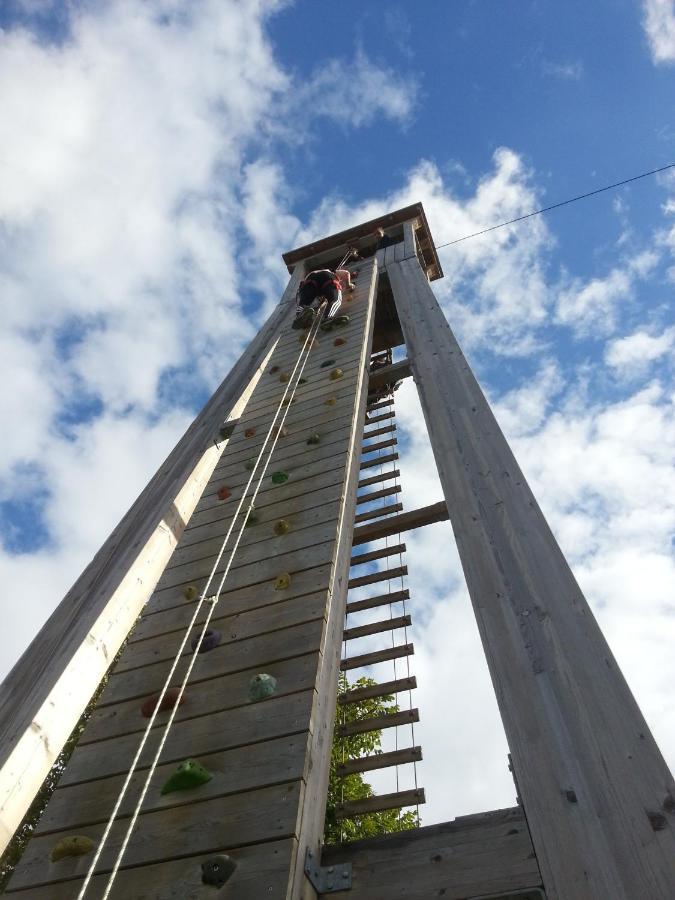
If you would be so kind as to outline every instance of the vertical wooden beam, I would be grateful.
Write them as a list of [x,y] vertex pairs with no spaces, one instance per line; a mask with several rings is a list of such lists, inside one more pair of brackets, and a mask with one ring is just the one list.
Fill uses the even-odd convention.
[[288,316],[305,266],[297,266],[278,306],[119,524],[64,598],[0,686],[0,851],[6,846],[67,739],[158,580],[225,445],[213,446],[219,423],[237,417],[251,393],[274,343],[281,323]]
[[409,357],[513,759],[514,769],[549,900],[668,900],[675,895],[675,788],[674,781],[591,611],[578,586],[416,259],[386,265]]

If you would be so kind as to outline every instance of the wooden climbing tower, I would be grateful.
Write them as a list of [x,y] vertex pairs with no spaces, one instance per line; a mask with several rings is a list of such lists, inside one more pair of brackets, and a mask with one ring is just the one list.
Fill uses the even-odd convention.
[[[428,284],[443,276],[423,210],[418,203],[284,255],[291,279],[277,308],[169,457],[33,642],[0,689],[0,836],[5,846],[107,672],[79,741],[10,881],[7,896],[21,900],[220,898],[235,900],[427,900],[432,896],[452,900],[671,900],[675,895],[675,785],[656,744]],[[377,756],[341,760],[339,774],[415,765],[422,752],[415,742],[410,595],[403,582],[406,531],[447,518],[451,520],[510,748],[519,805],[382,837],[321,847],[335,713],[341,735],[410,724],[412,738]],[[444,494],[429,507],[403,506],[398,475],[393,387],[409,375],[416,383]],[[349,321],[330,330],[291,330],[297,286],[309,268],[336,266],[351,245],[361,250],[355,291],[343,303]],[[424,790],[414,785],[337,806],[337,818],[423,804]],[[395,712],[355,724],[339,714],[356,700],[391,695],[408,699]],[[372,672],[376,683],[344,685],[338,698],[339,673]],[[376,250],[373,232],[384,227],[388,246]]]

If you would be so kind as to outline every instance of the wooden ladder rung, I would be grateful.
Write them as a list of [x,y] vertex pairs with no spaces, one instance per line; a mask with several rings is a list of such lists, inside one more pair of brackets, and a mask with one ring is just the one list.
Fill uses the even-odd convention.
[[358,496],[357,497],[357,505],[359,505],[379,499],[394,495],[400,493],[402,489],[400,485],[395,485]]
[[[397,439],[396,437],[362,448],[362,455],[363,455],[393,446],[397,445]],[[378,459],[378,463],[382,461],[381,459]]]
[[346,705],[367,699],[388,696],[398,693],[415,689],[417,684],[415,675],[408,677],[394,680],[387,682],[374,684],[363,687],[350,690],[339,695],[338,699],[339,705]]
[[384,400],[377,403],[371,405],[367,407],[368,412],[375,411],[387,407],[393,407],[394,402],[392,397],[392,400]]
[[386,580],[390,580],[401,577],[408,574],[407,566],[401,566],[392,569],[384,570],[355,578],[349,580],[348,585],[348,589],[352,589],[380,582]]
[[395,504],[389,504],[375,510],[357,514],[355,517],[355,523],[363,522],[367,522],[373,519],[381,518],[388,515],[402,511],[403,506],[400,502]]
[[378,465],[383,465],[399,459],[399,455],[396,451],[392,453],[384,455],[361,463],[360,466],[360,471]]
[[412,790],[383,795],[377,795],[360,800],[348,801],[335,806],[336,819],[348,818],[389,809],[420,805],[425,803],[425,795],[423,787]]
[[400,477],[400,470],[394,469],[387,472],[381,473],[367,478],[361,479],[358,483],[357,488],[362,488],[370,485]]
[[338,777],[345,777],[351,774],[407,764],[422,760],[422,749],[418,746],[409,748],[347,760],[335,766]]
[[343,659],[340,664],[341,671],[346,671],[351,669],[369,666],[377,663],[412,655],[414,654],[414,645],[412,643],[402,645],[357,656]]
[[372,418],[369,418],[365,424],[366,425],[371,425],[391,418],[395,416],[395,412],[393,409],[391,412],[385,413]]
[[405,589],[399,591],[375,596],[361,600],[351,602],[347,604],[346,612],[351,613],[374,608],[384,605],[399,602],[410,598],[409,590]]
[[411,626],[411,615],[403,615],[405,616],[394,617],[365,625],[349,628],[344,630],[343,637],[345,641],[380,633],[388,631]]
[[400,554],[406,552],[406,543],[401,543],[392,546],[369,552],[352,556],[349,563],[351,567],[384,558]]
[[359,720],[339,725],[335,728],[338,736],[343,737],[351,736],[373,731],[379,731],[385,729],[414,723],[419,721],[419,711],[417,708],[396,712]]
[[[364,431],[363,438],[364,441],[384,434],[391,433],[397,430],[397,427],[395,423],[389,423],[391,424],[368,431]],[[368,449],[364,446],[364,452]]]

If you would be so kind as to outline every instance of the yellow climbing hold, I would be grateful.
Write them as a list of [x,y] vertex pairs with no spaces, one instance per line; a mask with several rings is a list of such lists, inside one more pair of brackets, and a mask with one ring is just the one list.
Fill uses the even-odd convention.
[[285,590],[289,588],[291,584],[291,577],[290,573],[284,572],[277,576],[275,580],[274,587],[275,591],[281,590]]
[[274,526],[274,533],[280,536],[287,534],[290,530],[290,525],[288,521],[284,519],[281,519],[276,522]]
[[339,368],[336,368],[331,371],[329,378],[333,381],[341,379],[344,375],[343,370]]
[[89,853],[93,850],[95,845],[92,839],[86,836],[78,835],[63,837],[54,845],[50,853],[51,862],[55,862],[66,857],[76,857],[85,855]]
[[324,405],[331,406],[332,406],[336,405],[337,401],[337,397],[333,396],[330,397],[329,397],[324,401]]
[[290,374],[286,372],[284,372],[279,375],[279,382],[284,383],[286,383],[290,381]]
[[184,590],[184,595],[187,600],[190,601],[196,598],[198,592],[195,585],[189,584]]

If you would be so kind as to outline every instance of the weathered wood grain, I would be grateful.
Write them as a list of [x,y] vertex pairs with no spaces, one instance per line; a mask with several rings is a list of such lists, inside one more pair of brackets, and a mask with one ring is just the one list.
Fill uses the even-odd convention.
[[392,713],[384,714],[379,716],[361,719],[336,726],[336,733],[340,738],[374,731],[378,731],[393,727],[419,722],[419,712],[417,708]]
[[363,494],[358,496],[357,503],[359,505],[370,502],[400,493],[402,489],[400,485],[395,485],[365,494]]
[[422,750],[420,746],[383,753],[378,753],[363,757],[351,759],[337,764],[336,771],[339,777],[344,777],[356,773],[376,770],[388,767],[403,765],[422,760]]
[[[398,442],[396,438],[388,439],[387,440],[375,443],[363,448],[362,453],[363,456],[370,454],[389,447],[395,446]],[[378,457],[377,461],[371,464],[382,463],[383,459]]]
[[377,388],[387,384],[402,380],[412,374],[410,360],[406,358],[389,366],[377,370],[370,375],[369,382],[370,389]]
[[[323,627],[323,619],[291,627],[285,630],[247,639],[226,647],[218,647],[210,652],[199,655],[193,670],[191,683],[255,667],[262,671],[273,662],[305,654],[311,649],[318,648]],[[125,672],[113,673],[99,701],[100,706],[138,697],[144,698],[160,689],[170,669],[168,660]],[[184,673],[186,665],[185,661],[176,668],[176,679],[180,679]]]
[[366,814],[415,805],[425,804],[425,795],[423,787],[410,790],[386,794],[375,795],[362,799],[336,804],[335,813],[337,819],[350,818]]
[[432,897],[441,897],[445,900],[464,900],[481,897],[495,897],[540,886],[541,878],[522,810],[516,808],[459,818],[454,821],[342,845],[326,846],[323,851],[322,864],[327,866],[349,861],[353,868],[352,889],[321,896],[326,900],[428,900]]
[[359,480],[358,487],[359,489],[384,481],[400,477],[400,470],[395,469],[373,476],[367,477]]
[[360,463],[360,470],[368,469],[378,465],[383,465],[399,459],[399,454],[396,452],[392,452],[394,453],[382,455],[372,459]]
[[366,442],[376,437],[386,434],[390,434],[397,430],[397,426],[396,423],[391,423],[387,425],[365,431],[363,436],[364,440],[363,448],[365,452],[370,445]]
[[[201,882],[203,854],[118,871],[109,900],[213,900],[213,888]],[[237,900],[260,900],[261,895],[270,900],[284,900],[290,862],[296,853],[294,839],[287,839],[234,849],[221,846],[212,853],[216,855],[227,852],[237,863],[236,871],[228,883],[228,891],[233,892]],[[77,895],[82,878],[30,888],[30,900],[73,900]],[[97,875],[91,880],[91,897],[102,897],[108,875]],[[26,892],[17,893],[10,890],[10,896],[28,897]]]
[[[591,897],[630,900],[643,895],[658,900],[672,897],[675,883],[675,823],[672,811],[675,783],[577,583],[416,260],[393,263],[387,269],[456,540],[496,693],[517,779],[548,897],[552,900],[587,900]],[[665,807],[671,805],[669,826],[655,831],[648,814]]]
[[354,530],[354,545],[372,542],[378,539],[400,533],[430,524],[449,519],[447,507],[444,501],[429,506],[403,513],[385,521],[362,526]]
[[402,543],[376,550],[352,556],[350,560],[350,567],[370,562],[376,560],[404,553],[406,550],[406,545]]
[[[293,836],[300,783],[296,781],[289,784],[266,788],[244,794],[151,812],[143,815],[125,856],[126,866],[143,866],[197,853],[207,856],[221,850]],[[31,840],[12,880],[12,889],[37,886],[85,874],[89,861],[89,857],[67,858],[55,863],[48,862],[49,851],[54,842],[53,835],[45,835]],[[127,823],[122,819],[114,826],[100,859],[97,871],[110,871]],[[83,828],[84,834],[96,841],[102,833],[103,824]]]
[[[248,705],[248,691],[252,679],[260,670],[260,666],[191,683],[185,694],[185,701],[178,709],[175,721],[181,721],[211,714],[227,709]],[[79,746],[127,734],[138,734],[146,729],[147,719],[142,716],[141,707],[146,697],[133,699],[96,707],[79,742]],[[313,688],[316,663],[316,657],[312,651],[304,655],[266,663],[263,670],[277,679],[276,697]],[[155,725],[158,729],[169,719],[169,710],[158,714]]]
[[[313,697],[311,690],[281,697],[273,697],[262,703],[257,703],[175,723],[170,732],[160,761],[178,763],[185,759],[300,733],[307,730]],[[108,776],[124,774],[128,769],[139,742],[136,734],[122,736],[76,748],[59,783],[59,788],[85,781],[99,780]],[[159,728],[147,743],[139,762],[140,769],[147,769],[161,737]]]

